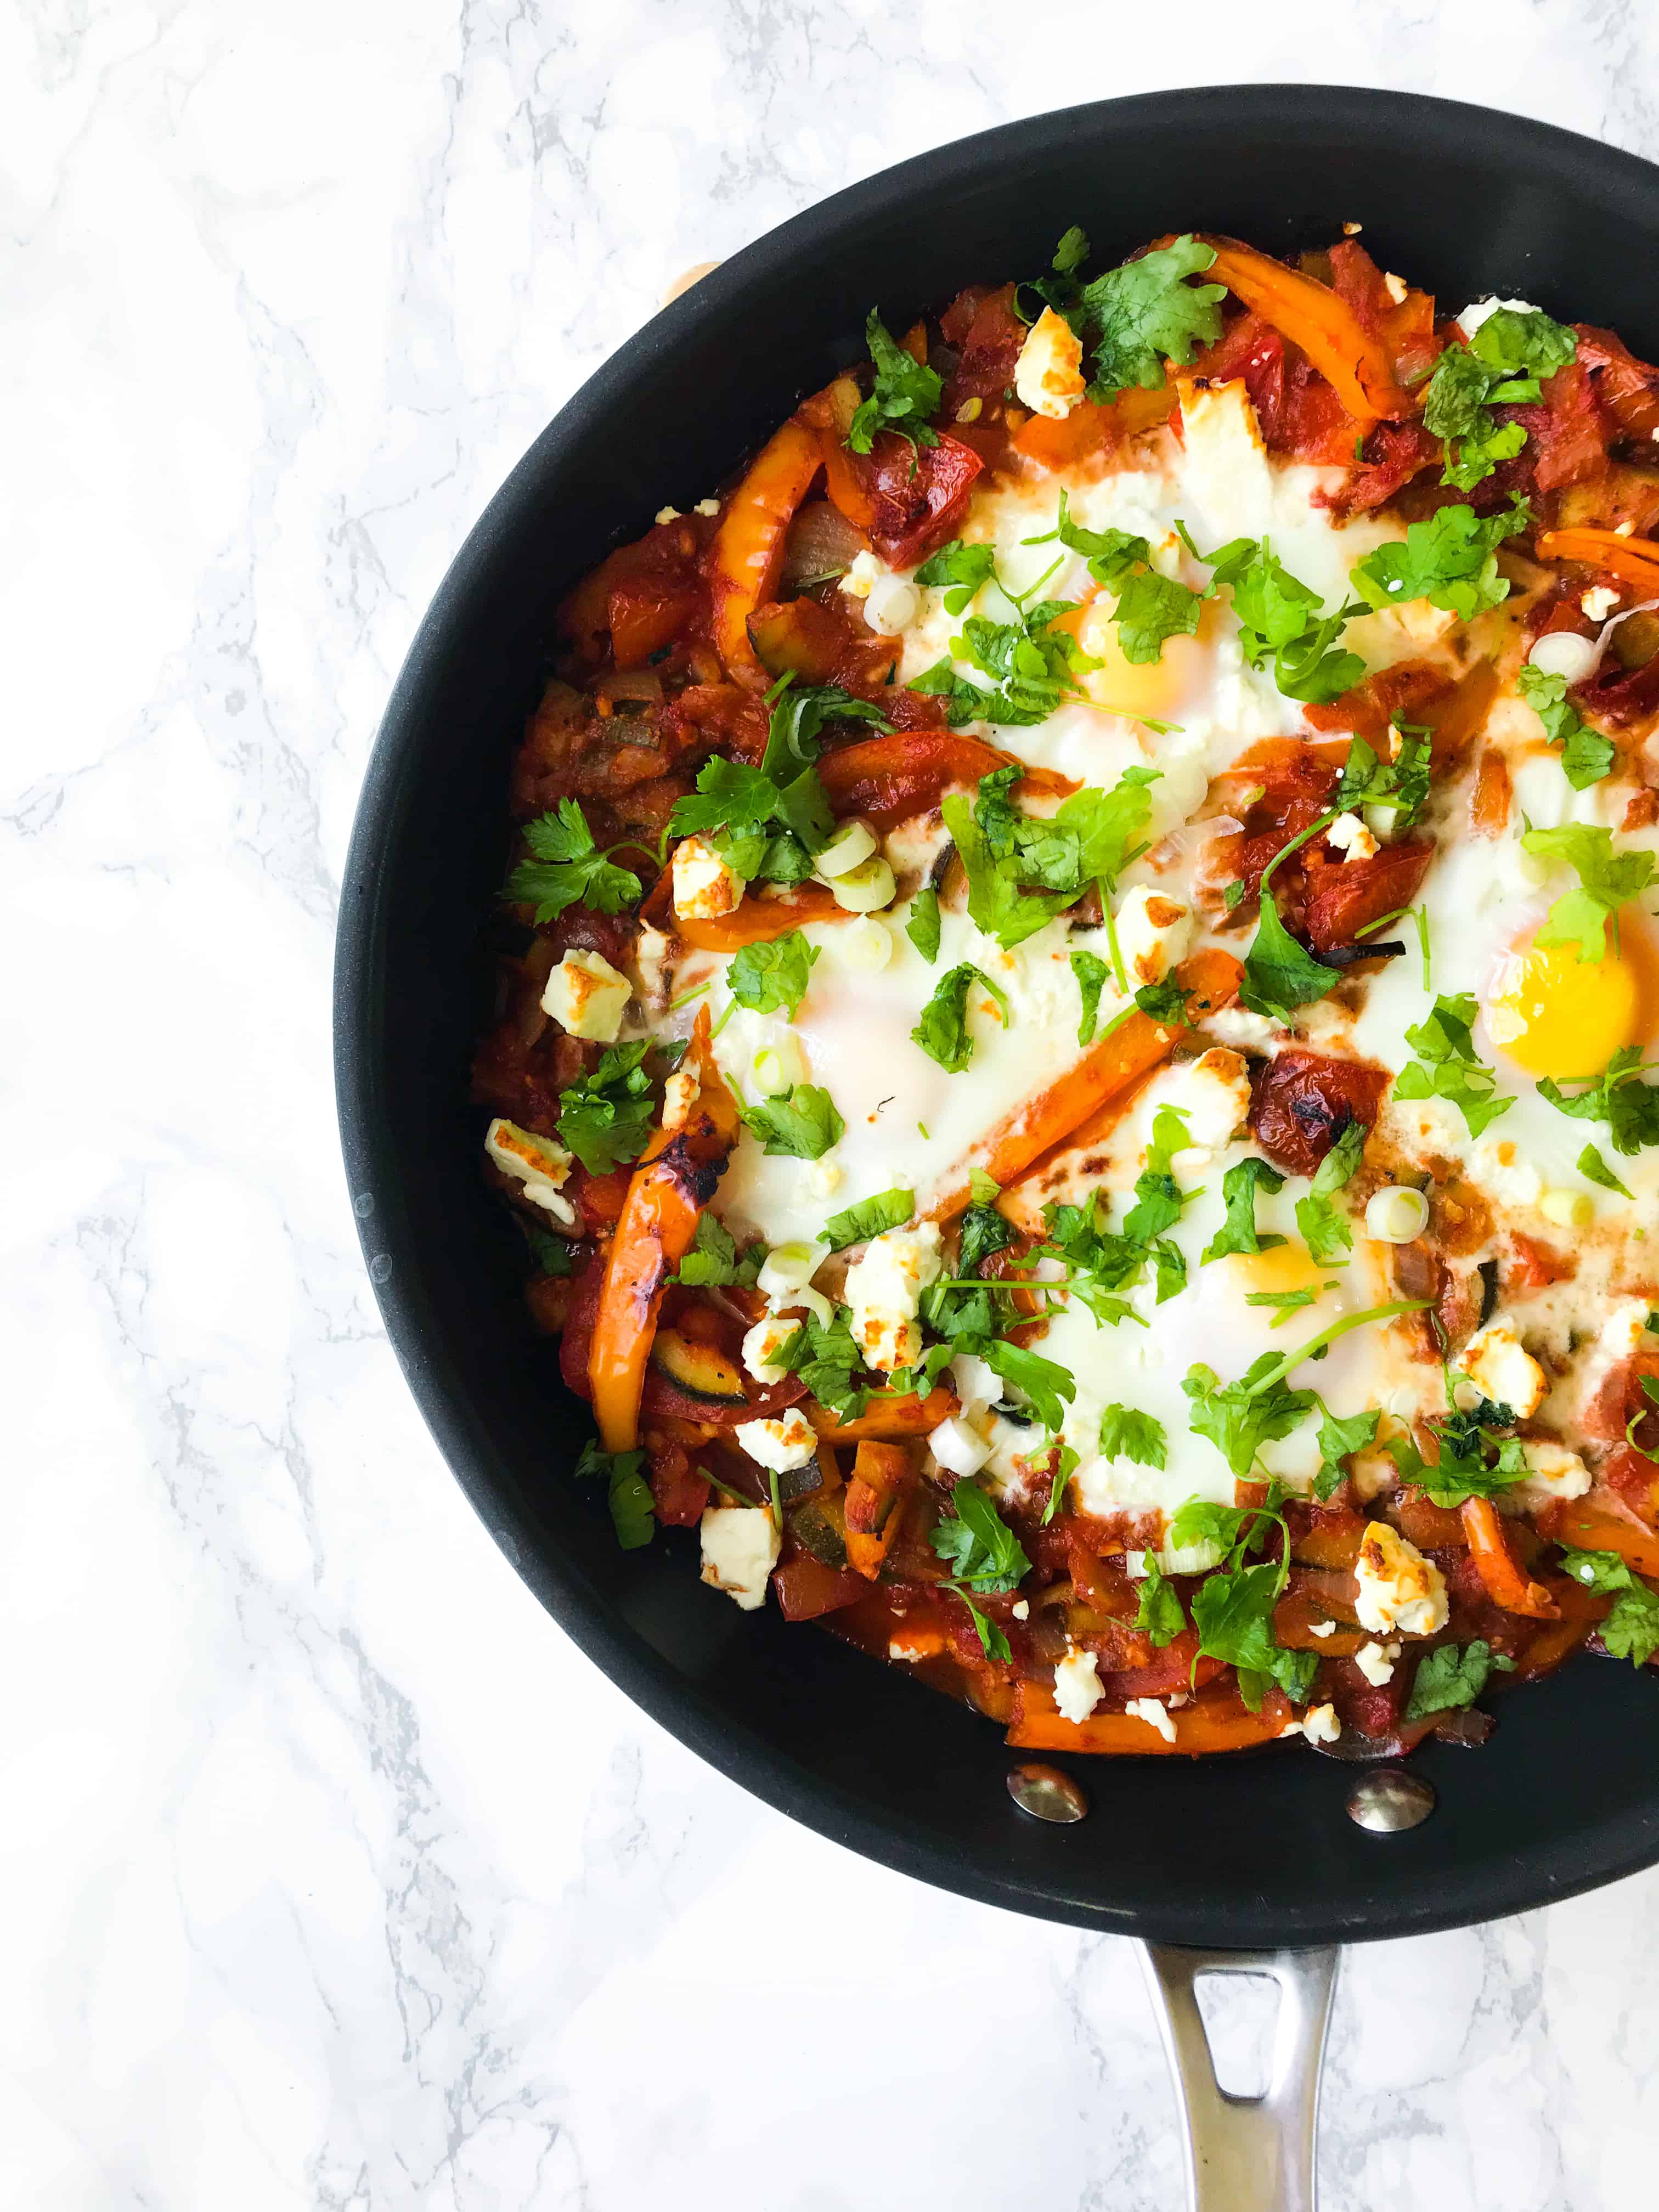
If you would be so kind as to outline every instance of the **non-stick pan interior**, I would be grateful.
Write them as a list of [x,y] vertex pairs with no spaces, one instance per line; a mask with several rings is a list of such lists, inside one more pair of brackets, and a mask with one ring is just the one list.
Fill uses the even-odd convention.
[[895,325],[969,283],[1039,271],[1065,227],[1081,222],[1106,261],[1171,229],[1223,229],[1280,252],[1328,242],[1357,222],[1375,258],[1456,305],[1495,289],[1571,319],[1613,325],[1647,358],[1658,352],[1659,170],[1529,121],[1441,102],[1328,88],[1252,87],[1149,96],[1039,118],[920,158],[804,215],[723,266],[607,362],[524,458],[468,541],[417,639],[379,737],[356,827],[342,903],[336,1046],[349,1182],[391,1335],[428,1419],[469,1496],[551,1613],[642,1705],[737,1780],[821,1830],[944,1887],[1064,1920],[1220,1946],[1395,1935],[1522,1908],[1659,1859],[1659,1687],[1625,1666],[1581,1660],[1554,1682],[1508,1697],[1486,1748],[1420,1754],[1440,1809],[1413,1833],[1381,1839],[1353,1827],[1342,1808],[1355,1769],[1291,1747],[1225,1759],[1079,1762],[1094,1814],[1075,1828],[1041,1827],[1015,1810],[1003,1784],[1010,1759],[994,1728],[815,1632],[738,1610],[696,1582],[694,1535],[660,1536],[647,1552],[619,1553],[598,1488],[569,1480],[587,1417],[559,1386],[554,1350],[524,1318],[518,1240],[482,1187],[465,1073],[489,981],[481,932],[501,873],[507,763],[544,675],[550,611],[562,593],[617,539],[640,532],[665,501],[684,507],[723,483],[799,396],[862,354],[862,322],[872,303]]

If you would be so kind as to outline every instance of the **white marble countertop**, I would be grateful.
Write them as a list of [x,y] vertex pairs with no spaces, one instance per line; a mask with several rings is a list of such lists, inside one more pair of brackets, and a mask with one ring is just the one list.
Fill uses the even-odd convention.
[[[601,8],[448,0],[19,0],[0,23],[8,665],[23,678],[6,714],[4,1226],[3,1913],[0,2204],[25,2212],[505,2212],[545,2208],[999,2212],[1012,2203],[1158,2212],[1181,2201],[1172,2100],[1132,1950],[930,1893],[791,1826],[699,1764],[629,1705],[542,1614],[471,1516],[404,1392],[365,1282],[336,1152],[328,1049],[331,929],[353,804],[376,720],[416,619],[483,501],[547,416],[690,262],[719,257],[830,190],[934,143],[1065,101],[1207,78],[1379,81],[1519,108],[1659,155],[1659,15],[1621,0],[1191,0],[1174,13],[1100,6],[616,0]],[[1491,2212],[1621,2212],[1646,2199],[1659,2119],[1659,1872],[1521,1921],[1351,1954],[1340,1990],[1325,2105],[1325,2202],[1331,2211],[1437,2203]],[[799,1883],[833,1883],[879,1948],[801,1960],[777,1936]],[[902,2057],[903,2106],[858,2094],[872,2040]]]

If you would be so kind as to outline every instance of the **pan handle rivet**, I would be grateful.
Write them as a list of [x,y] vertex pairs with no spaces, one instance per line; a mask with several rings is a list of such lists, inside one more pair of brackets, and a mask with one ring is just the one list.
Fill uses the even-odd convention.
[[1009,1794],[1021,1810],[1035,1818],[1054,1824],[1070,1824],[1083,1820],[1089,1811],[1089,1801],[1080,1784],[1057,1767],[1038,1762],[1024,1762],[1011,1768],[1006,1778]]
[[1419,1825],[1433,1811],[1437,1800],[1432,1786],[1419,1777],[1398,1765],[1381,1765],[1362,1777],[1349,1791],[1346,1802],[1348,1816],[1364,1829],[1375,1833],[1400,1833]]

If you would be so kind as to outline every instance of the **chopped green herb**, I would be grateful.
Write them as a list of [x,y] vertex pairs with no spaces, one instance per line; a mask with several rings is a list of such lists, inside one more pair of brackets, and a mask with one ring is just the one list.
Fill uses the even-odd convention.
[[577,1478],[597,1477],[606,1480],[610,1510],[619,1546],[626,1549],[640,1548],[651,1543],[655,1524],[652,1492],[641,1472],[647,1455],[641,1449],[612,1455],[604,1450],[597,1442],[590,1441],[585,1447],[574,1471]]
[[1163,1470],[1167,1462],[1167,1434],[1163,1425],[1150,1414],[1120,1404],[1109,1404],[1103,1408],[1099,1432],[1099,1451],[1108,1460],[1121,1459]]
[[869,454],[875,434],[890,429],[909,440],[914,446],[935,447],[939,437],[927,421],[939,409],[943,383],[937,373],[915,360],[904,346],[895,340],[873,308],[866,319],[866,341],[875,372],[872,391],[855,411],[845,442],[855,453]]
[[1140,1585],[1137,1613],[1133,1627],[1147,1635],[1156,1648],[1164,1648],[1185,1631],[1188,1623],[1178,1592],[1164,1574],[1156,1556],[1149,1553],[1143,1555],[1146,1572]]
[[839,1250],[907,1224],[915,1214],[915,1192],[896,1187],[859,1202],[829,1218],[822,1232],[831,1250]]
[[644,1150],[655,1119],[651,1083],[641,1065],[648,1048],[648,1040],[609,1047],[593,1072],[560,1095],[559,1139],[592,1175],[605,1174],[619,1164],[637,1159]]
[[988,994],[999,1009],[1005,1029],[1010,1021],[1009,1000],[1003,991],[972,963],[961,963],[941,977],[911,1034],[912,1040],[949,1073],[959,1073],[969,1065],[975,1047],[966,1023],[968,995],[976,985]]
[[1513,1097],[1496,1097],[1497,1073],[1476,1060],[1471,1032],[1479,1009],[1474,995],[1468,993],[1437,998],[1433,1010],[1423,1023],[1406,1028],[1406,1039],[1420,1057],[1401,1069],[1395,1079],[1394,1096],[1400,1099],[1442,1098],[1459,1108],[1472,1137],[1477,1137],[1516,1102]]
[[810,945],[800,930],[793,930],[775,939],[744,945],[732,957],[727,973],[727,987],[732,1000],[747,1009],[764,1012],[782,1011],[793,1021],[808,987],[811,969],[819,957],[819,949]]
[[1659,1085],[1649,1085],[1639,1079],[1645,1072],[1639,1047],[1628,1047],[1615,1054],[1601,1076],[1583,1091],[1569,1097],[1552,1078],[1540,1079],[1538,1091],[1559,1110],[1571,1117],[1606,1122],[1615,1152],[1631,1157],[1646,1146],[1659,1144]]
[[1352,1248],[1352,1237],[1347,1215],[1334,1203],[1334,1194],[1350,1182],[1360,1164],[1368,1133],[1367,1125],[1350,1121],[1315,1173],[1309,1194],[1296,1203],[1296,1221],[1316,1264],[1323,1267],[1340,1265]]
[[1273,1195],[1283,1188],[1285,1177],[1259,1157],[1250,1156],[1233,1165],[1223,1176],[1223,1194],[1226,1210],[1224,1223],[1204,1249],[1200,1265],[1235,1254],[1256,1254],[1283,1245],[1286,1241],[1283,1235],[1259,1233],[1254,1211],[1258,1189]]
[[807,1083],[797,1083],[785,1097],[766,1099],[743,1111],[742,1119],[748,1128],[763,1140],[765,1154],[817,1159],[838,1142],[844,1133],[844,1121],[824,1089]]
[[1633,1193],[1615,1174],[1595,1147],[1586,1145],[1577,1163],[1580,1173],[1591,1182],[1628,1200],[1633,1199]]
[[1587,725],[1566,697],[1567,682],[1563,675],[1548,673],[1528,661],[1519,671],[1519,686],[1522,698],[1538,714],[1549,744],[1562,748],[1562,767],[1569,782],[1578,791],[1587,788],[1607,776],[1617,756],[1613,742]]
[[1357,565],[1352,574],[1353,586],[1374,609],[1398,606],[1421,598],[1466,621],[1504,601],[1510,586],[1498,569],[1496,547],[1528,526],[1531,514],[1527,501],[1516,499],[1504,513],[1482,519],[1468,505],[1450,505],[1408,526],[1404,542],[1384,544]]
[[670,1279],[690,1287],[751,1286],[755,1283],[763,1255],[762,1246],[754,1244],[739,1258],[734,1239],[711,1210],[705,1210],[700,1218],[692,1245],[681,1261],[678,1270]]
[[553,811],[544,813],[524,824],[523,835],[532,857],[517,864],[509,875],[501,896],[508,902],[533,904],[535,923],[546,923],[577,903],[605,915],[616,915],[641,897],[641,881],[635,872],[612,864],[607,852],[599,851],[579,802],[564,798]]
[[1646,849],[1614,854],[1610,830],[1573,822],[1554,829],[1527,830],[1521,841],[1524,850],[1537,856],[1564,862],[1578,874],[1581,887],[1557,900],[1534,939],[1538,945],[1577,944],[1580,963],[1605,960],[1609,927],[1616,951],[1619,943],[1618,918],[1620,908],[1649,887],[1655,876],[1655,855]]
[[1493,1653],[1486,1640],[1476,1638],[1462,1650],[1455,1644],[1442,1645],[1428,1653],[1419,1663],[1404,1713],[1407,1720],[1423,1719],[1440,1711],[1469,1707],[1482,1694],[1492,1670],[1513,1671],[1515,1662],[1504,1655]]
[[1213,343],[1221,333],[1220,306],[1226,288],[1218,283],[1195,285],[1187,281],[1209,269],[1216,259],[1213,250],[1188,234],[1094,280],[1084,289],[1079,307],[1083,337],[1094,353],[1090,398],[1106,402],[1127,388],[1158,389],[1165,384],[1165,359],[1180,367],[1189,365],[1197,346]]
[[1612,1656],[1629,1658],[1634,1666],[1644,1665],[1659,1648],[1659,1593],[1638,1577],[1616,1552],[1588,1551],[1563,1547],[1562,1564],[1565,1572],[1597,1594],[1615,1595],[1615,1606],[1600,1626],[1601,1639]]
[[921,957],[930,963],[937,959],[941,935],[941,918],[938,892],[929,885],[917,892],[912,902],[910,918],[906,926],[906,933]]

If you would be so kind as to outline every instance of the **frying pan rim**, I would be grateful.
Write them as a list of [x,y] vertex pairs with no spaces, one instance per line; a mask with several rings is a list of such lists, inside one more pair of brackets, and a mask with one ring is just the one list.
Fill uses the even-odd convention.
[[962,1896],[1082,1928],[1224,1948],[1352,1941],[1438,1931],[1573,1896],[1659,1863],[1659,1800],[1630,1822],[1632,1833],[1565,1873],[1517,1852],[1510,1880],[1487,1881],[1477,1899],[1438,1869],[1442,1889],[1377,1927],[1364,1911],[1342,1909],[1311,1891],[1295,1910],[1234,1897],[1218,1907],[1206,1895],[1150,1905],[1097,1904],[1066,1892],[1062,1855],[1052,1890],[1023,1875],[1003,1876],[892,1808],[876,1813],[854,1792],[722,1715],[623,1620],[600,1589],[569,1562],[547,1557],[514,1504],[493,1438],[446,1376],[445,1349],[410,1290],[399,1256],[411,1235],[404,1193],[392,1187],[375,1054],[389,873],[380,866],[408,795],[401,764],[451,641],[489,580],[498,547],[521,529],[527,505],[540,506],[562,460],[614,420],[633,382],[707,323],[726,318],[757,283],[787,276],[801,255],[949,183],[1033,159],[1059,139],[1157,120],[1173,131],[1250,131],[1310,124],[1378,143],[1415,138],[1428,155],[1493,146],[1509,161],[1571,178],[1577,196],[1645,210],[1659,230],[1659,169],[1638,156],[1532,118],[1437,98],[1351,87],[1273,83],[1172,89],[1054,110],[966,137],[890,167],[806,210],[732,256],[610,356],[558,411],[512,470],[466,538],[419,626],[381,721],[357,804],[341,895],[334,980],[335,1080],[342,1143],[374,1289],[390,1341],[433,1437],[476,1512],[543,1605],[610,1680],[681,1742],[773,1808],[870,1858]]

